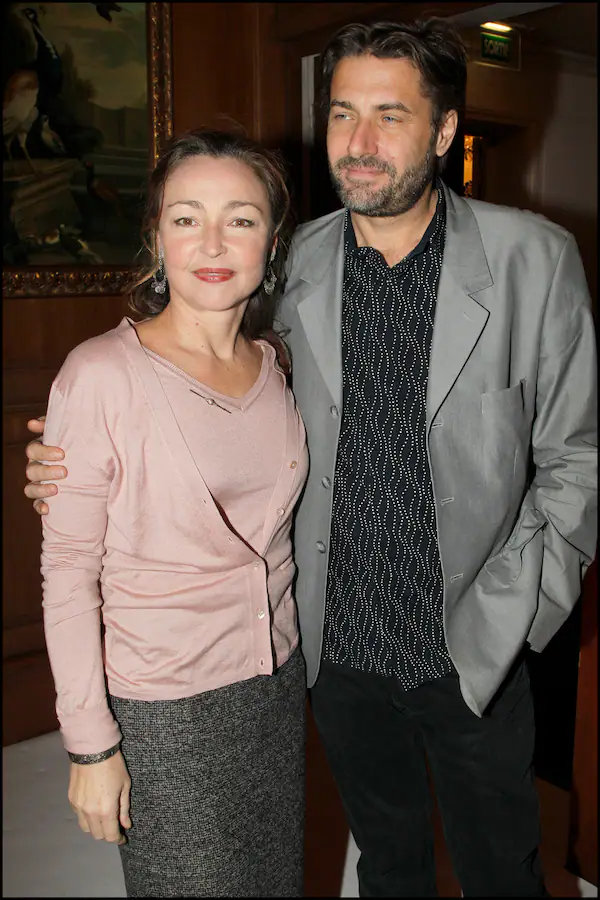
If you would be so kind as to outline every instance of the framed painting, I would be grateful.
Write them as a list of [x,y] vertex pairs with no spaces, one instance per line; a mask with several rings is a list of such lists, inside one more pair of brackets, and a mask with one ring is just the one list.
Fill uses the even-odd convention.
[[3,145],[3,286],[5,297],[23,297],[80,294],[121,294],[131,276],[131,268],[141,244],[140,231],[146,176],[157,160],[163,142],[172,136],[171,51],[170,3],[21,2],[2,4]]

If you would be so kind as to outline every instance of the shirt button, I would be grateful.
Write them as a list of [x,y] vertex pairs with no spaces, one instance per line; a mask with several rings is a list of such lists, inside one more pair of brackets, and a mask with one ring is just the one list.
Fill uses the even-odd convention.
[[259,609],[258,611],[257,609],[257,618],[261,620],[265,617],[265,612],[263,609]]
[[339,410],[337,406],[334,405],[330,407],[330,411],[331,415],[335,418],[339,417]]
[[298,464],[296,460],[293,460],[290,464],[290,468],[293,469],[295,469],[296,468]]
[[260,563],[257,561],[256,563],[255,561],[253,565],[255,569],[258,569],[260,567]]
[[285,511],[285,509],[281,507],[277,509],[277,515],[280,517],[284,515]]
[[323,554],[326,552],[326,547],[324,543],[320,541],[318,541],[317,543],[316,541],[316,546],[319,552]]
[[326,476],[324,476],[321,481],[322,484],[324,488],[329,488],[331,485],[331,480]]

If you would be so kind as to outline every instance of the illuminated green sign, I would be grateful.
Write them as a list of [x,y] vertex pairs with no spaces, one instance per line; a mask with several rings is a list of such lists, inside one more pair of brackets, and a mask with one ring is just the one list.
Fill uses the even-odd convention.
[[513,41],[511,36],[485,32],[481,31],[481,58],[486,61],[509,66],[513,63]]

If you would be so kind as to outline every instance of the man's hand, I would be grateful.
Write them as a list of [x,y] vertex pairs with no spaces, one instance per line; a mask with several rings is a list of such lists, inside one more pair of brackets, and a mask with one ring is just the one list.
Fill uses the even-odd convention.
[[71,763],[70,780],[68,794],[70,804],[77,815],[79,825],[84,832],[91,833],[96,840],[106,840],[120,845],[126,843],[126,838],[121,829],[130,829],[132,824],[129,815],[131,781],[123,757],[120,751],[113,756],[100,762],[86,765]]
[[[45,466],[42,462],[50,462],[64,459],[64,453],[60,448],[43,445],[39,438],[27,444],[26,455],[29,461],[25,471],[29,484],[24,488],[24,492],[27,497],[34,500],[34,509],[41,515],[48,514],[49,508],[42,498],[56,494],[58,489],[55,484],[38,484],[42,481],[60,480],[66,477],[67,469],[63,466]],[[27,426],[29,430],[40,435],[43,434],[45,416],[40,419],[33,419],[28,421]]]

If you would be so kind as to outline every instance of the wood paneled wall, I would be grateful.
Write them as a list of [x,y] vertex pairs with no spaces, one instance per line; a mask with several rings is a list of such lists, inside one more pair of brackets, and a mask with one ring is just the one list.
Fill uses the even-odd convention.
[[54,710],[54,691],[47,659],[42,624],[40,558],[41,524],[29,501],[23,496],[25,459],[24,448],[30,436],[26,426],[27,419],[44,414],[51,382],[69,351],[83,340],[114,327],[125,313],[127,301],[120,297],[53,297],[49,298],[4,298],[3,303],[3,463],[3,745],[9,744],[53,730],[58,726]]

